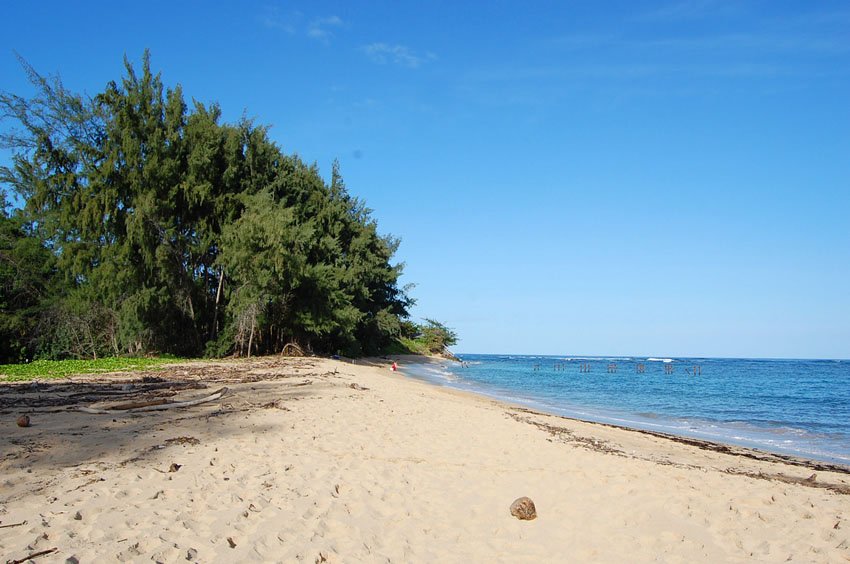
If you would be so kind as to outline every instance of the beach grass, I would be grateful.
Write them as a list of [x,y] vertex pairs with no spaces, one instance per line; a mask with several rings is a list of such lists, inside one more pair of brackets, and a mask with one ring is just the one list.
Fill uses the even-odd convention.
[[67,377],[71,375],[115,372],[140,370],[165,364],[180,361],[177,357],[165,356],[167,357],[143,357],[139,358],[127,357],[107,357],[94,360],[38,360],[27,363],[0,365],[0,381],[24,381],[38,379],[53,379]]

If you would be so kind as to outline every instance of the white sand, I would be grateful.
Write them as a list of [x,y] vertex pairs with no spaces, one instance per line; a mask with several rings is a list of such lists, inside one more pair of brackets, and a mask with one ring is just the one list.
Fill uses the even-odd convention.
[[[17,560],[35,551],[56,547],[58,552],[36,558],[37,562],[61,562],[73,555],[81,562],[127,561],[274,562],[773,562],[850,562],[850,473],[785,463],[776,457],[750,458],[744,448],[725,454],[637,432],[531,413],[519,408],[409,380],[386,369],[326,360],[261,359],[172,369],[158,375],[192,380],[208,373],[258,381],[229,385],[232,393],[220,401],[185,409],[116,417],[67,411],[63,408],[5,409],[0,413],[0,527],[26,521],[26,525],[0,528],[0,557]],[[535,500],[539,517],[521,522],[509,514],[510,503],[523,494]],[[23,411],[32,414],[33,427],[17,428],[14,418]],[[180,391],[177,397],[200,397],[223,384],[212,382],[208,390]],[[793,483],[817,473],[814,483]],[[169,473],[171,463],[183,465]]]

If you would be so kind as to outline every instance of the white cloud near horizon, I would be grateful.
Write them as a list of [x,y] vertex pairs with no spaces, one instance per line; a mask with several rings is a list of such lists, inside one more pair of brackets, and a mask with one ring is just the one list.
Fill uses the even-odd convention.
[[419,54],[413,51],[409,47],[399,44],[391,45],[386,43],[376,42],[362,48],[372,61],[378,64],[384,64],[391,63],[410,68],[417,68],[425,63],[436,59],[436,54],[429,52]]

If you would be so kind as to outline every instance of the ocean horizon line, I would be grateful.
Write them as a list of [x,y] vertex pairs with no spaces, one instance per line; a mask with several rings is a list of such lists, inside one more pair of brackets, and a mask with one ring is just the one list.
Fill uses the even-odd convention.
[[567,357],[572,358],[593,358],[604,359],[611,358],[634,359],[638,358],[694,360],[704,359],[727,360],[756,360],[779,361],[829,361],[850,362],[850,357],[844,358],[812,357],[783,357],[707,356],[677,355],[611,354],[591,354],[577,353],[573,354],[559,353],[552,354],[548,353],[524,353],[502,352],[450,352],[456,356],[468,355],[487,356],[505,356],[551,358]]

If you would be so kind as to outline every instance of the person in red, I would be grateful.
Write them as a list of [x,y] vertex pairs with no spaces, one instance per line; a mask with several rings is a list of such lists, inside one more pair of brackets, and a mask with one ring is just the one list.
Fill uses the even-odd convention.
[[393,362],[391,367],[391,371],[395,371],[394,372],[398,370],[398,367],[396,362]]

